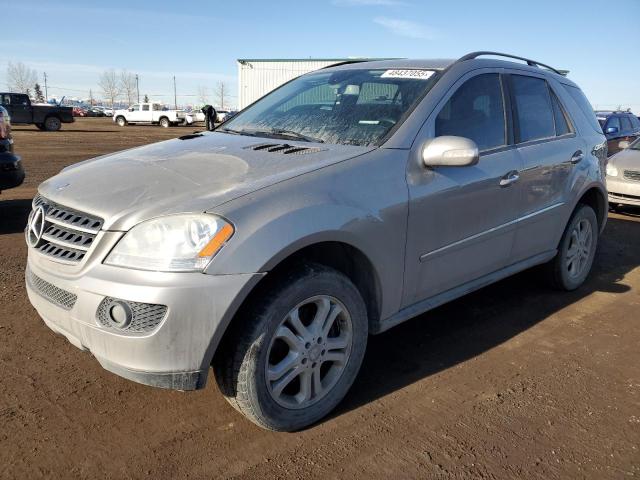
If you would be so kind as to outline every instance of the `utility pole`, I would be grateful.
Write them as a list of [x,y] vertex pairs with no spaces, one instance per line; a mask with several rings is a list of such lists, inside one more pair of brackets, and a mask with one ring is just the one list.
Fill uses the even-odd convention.
[[45,99],[48,104],[48,97],[47,80],[47,75],[45,71],[44,73],[44,79],[45,95]]
[[139,79],[138,74],[135,75],[136,83],[137,101],[137,103],[140,103],[139,94]]
[[177,102],[176,85],[176,79],[174,74],[173,78],[174,88],[174,104],[176,111],[177,109]]
[[93,108],[94,101],[92,93],[92,89],[90,89],[89,92],[90,102],[90,104]]

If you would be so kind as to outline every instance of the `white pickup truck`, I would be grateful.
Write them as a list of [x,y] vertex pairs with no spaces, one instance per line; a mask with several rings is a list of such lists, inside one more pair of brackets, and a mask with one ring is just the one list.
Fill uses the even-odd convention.
[[165,128],[174,125],[184,124],[186,120],[186,115],[183,111],[177,110],[169,110],[160,103],[141,103],[132,105],[127,109],[120,109],[115,111],[113,117],[113,121],[122,127],[130,123],[135,124],[157,124]]

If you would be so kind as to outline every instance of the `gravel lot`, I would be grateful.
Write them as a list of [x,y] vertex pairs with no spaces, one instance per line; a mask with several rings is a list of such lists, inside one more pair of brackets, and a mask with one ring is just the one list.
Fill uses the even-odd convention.
[[522,478],[535,479],[568,478],[618,479],[640,477],[640,210],[610,215],[591,277],[580,290],[568,294],[549,291],[533,271],[520,274],[372,338],[362,371],[349,395],[329,420],[298,434],[276,434],[261,430],[238,415],[222,398],[212,378],[205,390],[187,393],[160,390],[131,383],[101,369],[95,360],[46,328],[28,302],[23,284],[26,250],[22,232],[37,185],[66,165],[105,153],[178,136],[195,128],[117,127],[107,119],[82,119],[58,132],[40,132],[34,127],[14,127],[16,149],[23,157],[28,176],[24,186],[0,194],[0,477],[5,478],[368,478]]

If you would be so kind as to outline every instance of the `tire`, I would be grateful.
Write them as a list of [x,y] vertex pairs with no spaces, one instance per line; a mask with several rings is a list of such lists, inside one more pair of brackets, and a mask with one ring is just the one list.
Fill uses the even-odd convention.
[[118,116],[116,119],[116,122],[118,126],[122,127],[126,126],[128,122],[127,122],[126,118],[122,116]]
[[44,125],[44,129],[47,131],[56,131],[60,130],[61,126],[61,122],[59,118],[54,116],[50,116],[45,119]]
[[168,128],[170,126],[170,122],[168,118],[166,117],[162,117],[159,121],[159,125],[164,128]]
[[593,209],[587,205],[579,205],[570,219],[560,242],[557,255],[548,265],[548,271],[551,285],[560,290],[571,291],[576,289],[584,283],[591,269],[597,248],[599,228],[596,215]]
[[44,131],[45,129],[45,127],[43,123],[36,123],[35,125],[39,130]]
[[[343,398],[351,386],[359,370],[365,352],[368,334],[368,324],[365,304],[358,290],[347,277],[335,270],[316,264],[306,264],[298,271],[285,275],[239,315],[214,360],[214,371],[219,388],[230,404],[253,422],[264,428],[277,431],[295,431],[313,424],[328,414]],[[298,312],[301,323],[292,323],[293,312]],[[326,325],[322,329],[314,330],[314,325]],[[314,323],[313,318],[324,319]],[[320,312],[329,312],[326,317]],[[309,335],[299,335],[303,331]]]

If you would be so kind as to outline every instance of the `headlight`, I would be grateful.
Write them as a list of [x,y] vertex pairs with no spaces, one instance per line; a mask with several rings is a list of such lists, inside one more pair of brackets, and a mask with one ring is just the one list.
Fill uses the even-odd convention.
[[106,264],[145,270],[162,271],[201,271],[235,232],[232,225],[219,217],[207,214],[181,214],[157,218],[136,225],[117,243],[104,262]]
[[612,164],[611,163],[607,163],[606,168],[606,175],[614,177],[618,175],[618,171],[616,167]]

